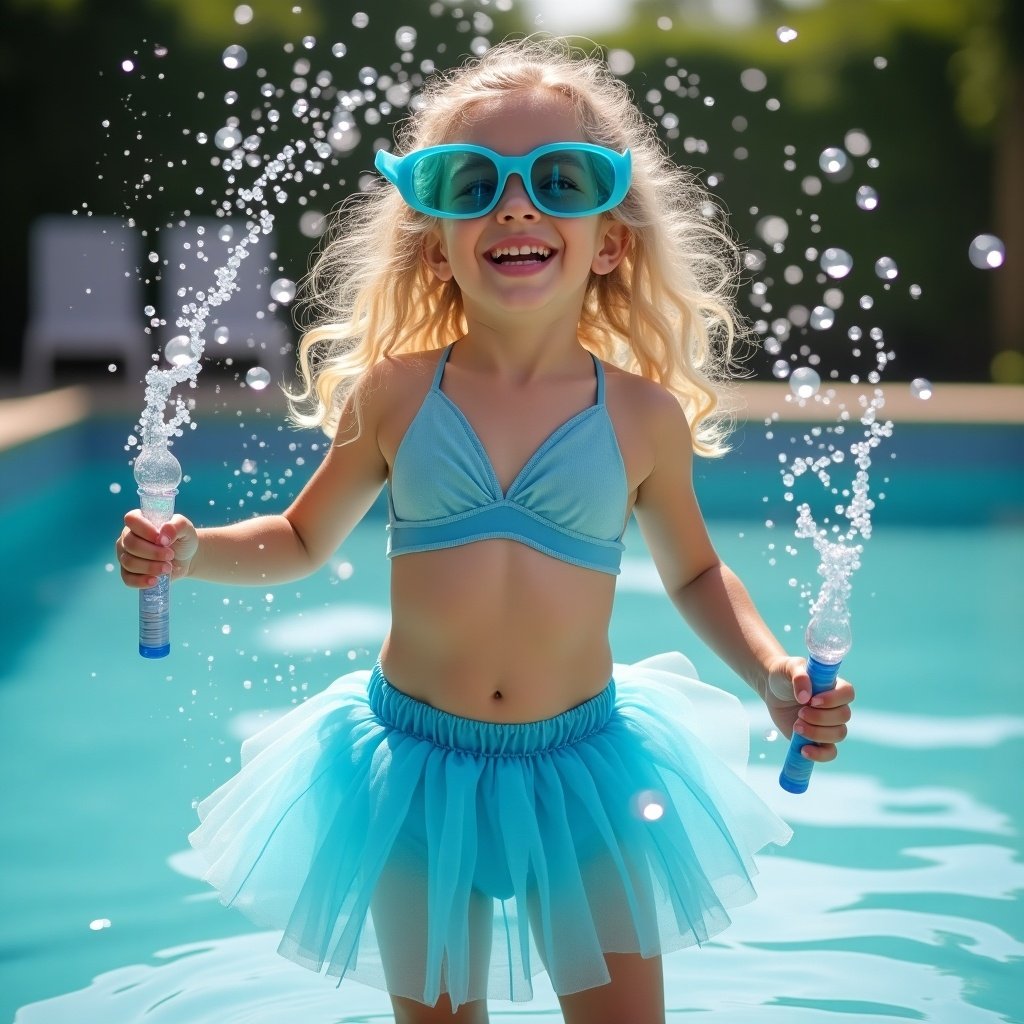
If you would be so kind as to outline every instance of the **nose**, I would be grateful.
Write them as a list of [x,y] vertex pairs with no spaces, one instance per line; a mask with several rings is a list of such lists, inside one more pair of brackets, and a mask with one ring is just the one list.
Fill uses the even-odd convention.
[[519,175],[513,173],[508,179],[495,211],[499,223],[508,223],[516,220],[535,221],[539,219],[541,215],[532,202]]

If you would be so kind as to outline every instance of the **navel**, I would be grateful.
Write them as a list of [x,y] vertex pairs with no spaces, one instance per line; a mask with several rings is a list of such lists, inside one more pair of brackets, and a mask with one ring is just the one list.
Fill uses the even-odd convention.
[[499,691],[495,691],[493,695],[493,699],[497,700],[501,700],[503,695],[502,694],[500,690]]

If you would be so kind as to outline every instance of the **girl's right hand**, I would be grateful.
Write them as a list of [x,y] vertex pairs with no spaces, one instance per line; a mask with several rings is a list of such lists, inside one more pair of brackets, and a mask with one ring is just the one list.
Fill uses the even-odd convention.
[[155,585],[160,575],[170,575],[172,579],[188,576],[192,560],[198,548],[198,534],[191,521],[177,513],[167,522],[158,528],[146,518],[139,508],[125,514],[125,526],[115,544],[115,550],[124,584],[135,589],[144,589]]

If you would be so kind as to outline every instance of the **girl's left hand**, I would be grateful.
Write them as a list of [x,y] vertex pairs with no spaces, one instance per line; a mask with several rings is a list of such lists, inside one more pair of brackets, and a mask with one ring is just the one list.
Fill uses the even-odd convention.
[[808,745],[802,749],[803,755],[814,762],[829,762],[837,756],[836,744],[845,739],[848,733],[847,724],[851,717],[850,705],[855,696],[854,687],[843,678],[838,678],[834,689],[811,697],[811,682],[806,670],[806,659],[798,657],[785,657],[772,667],[766,689],[765,702],[772,720],[781,732],[789,739],[794,732],[820,746]]

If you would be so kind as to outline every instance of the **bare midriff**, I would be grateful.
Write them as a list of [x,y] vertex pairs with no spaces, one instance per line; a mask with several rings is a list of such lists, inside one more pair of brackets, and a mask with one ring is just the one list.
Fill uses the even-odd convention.
[[397,689],[442,711],[479,720],[501,722],[527,722],[553,717],[595,696],[607,686],[613,668],[608,633],[616,577],[569,564],[511,540],[482,540],[458,547],[403,555],[392,560],[391,596],[392,624],[381,651],[381,667],[386,678]]

